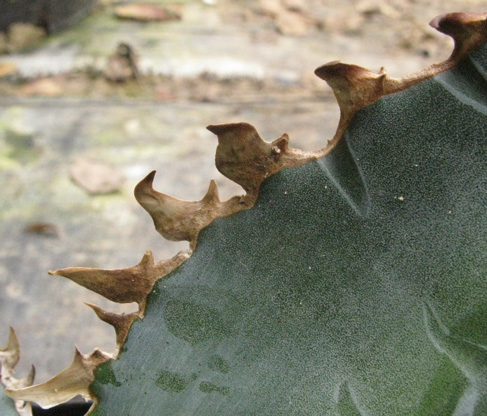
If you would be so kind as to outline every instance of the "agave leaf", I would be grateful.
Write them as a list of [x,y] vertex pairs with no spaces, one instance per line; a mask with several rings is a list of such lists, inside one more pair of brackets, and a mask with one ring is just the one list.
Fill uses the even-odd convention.
[[302,415],[487,415],[487,134],[487,45],[481,45],[456,67],[398,93],[386,96],[354,114],[336,148],[328,156],[282,171],[263,182],[255,207],[216,221],[200,233],[193,255],[157,285],[148,298],[145,320],[134,322],[119,360],[101,365],[91,388],[101,402],[93,414],[102,415]]
[[7,416],[18,416],[18,412],[15,409],[14,401],[5,395],[3,391],[1,392],[0,393],[0,414]]
[[[153,171],[136,187],[135,196],[152,217],[157,230],[167,239],[188,240],[195,254],[186,262],[186,254],[156,265],[149,251],[138,266],[117,270],[70,268],[51,273],[68,277],[114,301],[139,303],[139,313],[118,316],[90,304],[101,319],[114,326],[120,353],[118,362],[99,350],[88,357],[78,353],[70,367],[43,385],[31,386],[11,383],[5,392],[19,402],[33,400],[48,408],[79,394],[101,404],[88,414],[233,415],[483,415],[487,413],[487,326],[485,230],[487,224],[485,186],[487,182],[485,132],[487,125],[485,70],[487,65],[486,16],[453,13],[436,18],[431,25],[454,38],[455,47],[449,60],[401,80],[389,78],[383,68],[379,73],[335,62],[319,68],[315,73],[332,86],[342,114],[335,136],[316,153],[289,148],[287,134],[272,142],[264,142],[251,124],[243,123],[208,126],[219,138],[215,164],[220,172],[242,186],[248,194],[221,202],[214,182],[202,201],[181,201],[152,189]],[[3,362],[13,363],[19,358],[5,349]]]

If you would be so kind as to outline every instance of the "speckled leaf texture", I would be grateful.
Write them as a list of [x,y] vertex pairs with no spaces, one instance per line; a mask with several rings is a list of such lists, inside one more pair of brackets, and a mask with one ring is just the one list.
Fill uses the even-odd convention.
[[0,390],[0,415],[5,416],[19,416],[19,415],[15,408],[14,402],[8,397],[3,393],[3,388],[1,392]]
[[148,300],[145,319],[135,322],[119,359],[100,366],[92,390],[100,399],[95,415],[222,416],[334,415],[347,416],[476,416],[487,415],[487,90],[486,78],[487,47],[484,43],[455,68],[399,93],[384,97],[356,114],[338,147],[327,156],[298,167],[286,169],[265,181],[254,208],[217,220],[202,232],[192,257],[156,285]]

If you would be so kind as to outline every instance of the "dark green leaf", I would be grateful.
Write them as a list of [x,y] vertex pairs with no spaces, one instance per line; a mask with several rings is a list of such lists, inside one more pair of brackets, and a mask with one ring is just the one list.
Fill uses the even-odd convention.
[[457,68],[397,94],[388,96],[357,113],[338,148],[323,159],[281,172],[265,181],[255,208],[216,221],[201,233],[194,255],[168,277],[158,283],[156,294],[149,297],[145,320],[134,324],[120,359],[101,368],[100,375],[110,366],[115,383],[95,382],[94,390],[101,400],[97,415],[245,416],[258,415],[377,415],[384,416],[487,415],[487,176],[487,89],[485,81],[487,48],[485,44]]

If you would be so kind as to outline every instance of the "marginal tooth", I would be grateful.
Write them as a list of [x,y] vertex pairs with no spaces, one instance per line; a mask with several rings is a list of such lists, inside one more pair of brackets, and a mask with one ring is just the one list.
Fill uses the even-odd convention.
[[324,148],[317,152],[320,157],[329,153],[342,138],[355,113],[359,110],[373,103],[383,96],[399,92],[438,74],[452,69],[475,48],[487,39],[487,14],[452,13],[439,16],[432,21],[430,25],[441,32],[451,36],[455,42],[455,47],[450,58],[441,63],[432,65],[419,72],[403,78],[397,79],[388,77],[383,67],[378,74],[361,67],[353,65],[348,65],[335,61],[327,64],[315,70],[315,74],[326,81],[333,90],[341,111],[341,118],[335,135]]
[[95,401],[88,410],[86,414],[84,415],[87,416],[88,416],[92,415],[95,410],[97,406],[97,404]]
[[449,13],[437,17],[430,22],[430,26],[443,33],[453,38],[455,45],[451,59],[456,59],[458,54],[462,56],[468,53],[481,42],[487,40],[487,14],[459,13]]
[[157,171],[153,171],[148,175],[135,187],[134,194],[136,199],[142,207],[148,211],[156,223],[156,220],[152,214],[153,212],[157,214],[158,221],[164,221],[169,222],[171,218],[178,217],[184,214],[186,210],[185,206],[187,202],[156,191],[153,189],[153,182],[156,172]]
[[216,167],[222,174],[243,187],[248,193],[253,193],[266,176],[267,166],[266,160],[270,156],[272,146],[264,141],[253,126],[247,123],[230,123],[232,124],[214,125],[207,126],[207,129],[218,136],[218,144],[216,152]]
[[[14,372],[14,368],[18,362],[20,357],[20,347],[18,339],[13,328],[10,328],[9,340],[6,348],[0,351],[0,382],[8,389],[15,390],[30,386],[32,385],[35,377],[35,369],[33,365],[31,370],[27,376],[21,379],[17,379],[13,376]],[[31,404],[22,400],[15,400],[15,407],[19,415],[20,416],[32,416],[32,409]]]
[[79,267],[72,267],[49,272],[49,274],[63,276],[103,296],[112,301],[120,303],[128,303],[135,302],[139,304],[139,314],[143,314],[147,295],[150,293],[155,282],[167,274],[182,263],[187,257],[186,253],[181,252],[171,259],[155,263],[151,251],[148,250],[139,264],[127,268],[110,270]]
[[36,372],[34,364],[33,366],[32,364],[31,369],[27,376],[22,379],[19,380],[20,385],[23,389],[23,387],[28,387],[32,385],[33,385],[35,378]]
[[20,356],[20,346],[18,338],[13,328],[10,326],[9,333],[9,338],[7,346],[3,349],[0,349],[0,361],[1,377],[5,379],[11,377],[14,372],[14,368],[17,364],[19,360]]
[[247,123],[235,123],[220,125],[213,125],[206,127],[218,136],[219,142],[216,153],[216,165],[221,173],[242,186],[248,192],[244,198],[236,197],[224,202],[220,201],[216,182],[212,180],[207,193],[200,201],[184,201],[155,191],[153,187],[155,171],[152,172],[137,185],[134,192],[136,199],[152,218],[157,231],[168,240],[177,241],[185,240],[190,242],[190,249],[194,249],[200,231],[211,223],[214,219],[230,215],[243,209],[249,208],[255,201],[259,187],[264,179],[286,167],[299,165],[317,157],[316,153],[306,153],[288,147],[289,138],[286,133],[278,139],[271,143],[262,140],[254,127]]
[[[389,78],[383,67],[378,74],[356,65],[348,65],[335,61],[318,68],[314,73],[319,77],[325,80],[333,90],[347,124],[355,112],[371,104],[384,95],[391,94],[408,88],[426,79],[448,70],[454,66],[483,41],[487,40],[487,14],[452,13],[439,16],[429,24],[439,31],[452,37],[455,42],[455,48],[450,58],[443,62],[432,66],[402,79]],[[343,134],[344,127],[340,125],[338,133]]]
[[217,185],[215,181],[211,181],[207,194],[199,201],[186,201],[174,198],[156,191],[152,187],[155,171],[153,171],[136,186],[134,193],[137,200],[144,209],[149,213],[153,220],[156,230],[165,238],[172,241],[189,241],[191,249],[195,246],[197,237],[200,231],[211,223],[215,218],[232,214],[236,211],[238,204],[236,200],[232,199],[224,203],[220,202]]
[[27,376],[21,379],[16,379],[12,377],[11,376],[8,380],[7,387],[12,390],[16,390],[27,387],[32,386],[33,383],[35,378],[35,367],[31,365],[31,370]]
[[345,116],[353,114],[360,109],[374,102],[385,94],[384,85],[387,76],[383,67],[379,73],[377,73],[359,66],[345,64],[337,61],[333,61],[320,67],[315,70],[315,74],[320,78],[326,81],[333,90],[343,115]]
[[94,310],[98,317],[103,321],[113,326],[115,330],[116,334],[116,340],[118,349],[121,350],[124,344],[131,326],[134,321],[139,317],[138,313],[124,314],[118,314],[106,311],[95,304],[85,303]]
[[279,155],[288,152],[289,137],[287,134],[283,134],[281,137],[275,140],[271,143],[272,145],[272,151],[275,155]]
[[155,171],[154,171],[138,184],[135,189],[135,196],[140,205],[152,216],[156,230],[165,238],[172,241],[193,241],[201,229],[201,223],[208,222],[201,218],[201,209],[202,201],[186,201],[174,198],[156,191],[152,187],[152,182],[154,177]]
[[288,136],[284,135],[272,143],[264,141],[253,126],[247,123],[232,123],[220,125],[211,125],[206,128],[218,136],[218,143],[215,160],[217,169],[225,176],[243,187],[250,196],[256,196],[259,188],[264,179],[286,167],[303,163],[314,158],[310,155],[287,147]]
[[202,204],[215,204],[215,206],[221,203],[219,196],[219,193],[218,186],[215,180],[212,179],[209,186],[208,190],[206,194],[202,200]]
[[94,380],[94,374],[99,365],[113,358],[111,356],[97,349],[93,351],[90,355],[83,355],[76,347],[74,358],[71,365],[56,376],[48,381],[41,384],[16,390],[6,389],[5,393],[13,399],[18,400],[29,401],[38,403],[42,408],[47,409],[57,405],[68,401],[74,397],[79,395],[88,400],[97,400],[90,391],[90,386]]
[[333,61],[320,67],[315,70],[315,74],[320,78],[326,81],[333,91],[340,108],[340,120],[335,135],[320,152],[319,156],[324,156],[332,150],[342,138],[355,113],[361,109],[373,103],[383,96],[389,93],[392,88],[396,88],[396,80],[390,79],[387,75],[385,68],[382,67],[378,73],[369,70],[359,66],[346,64],[337,61]]
[[228,123],[216,125],[208,125],[207,128],[208,130],[218,136],[219,142],[228,140],[232,141],[238,139],[238,136],[242,134],[246,134],[253,137],[256,141],[263,141],[254,127],[248,123],[241,122],[239,123]]
[[32,407],[30,402],[19,401],[15,401],[15,405],[17,412],[19,416],[31,416],[33,415],[32,411]]

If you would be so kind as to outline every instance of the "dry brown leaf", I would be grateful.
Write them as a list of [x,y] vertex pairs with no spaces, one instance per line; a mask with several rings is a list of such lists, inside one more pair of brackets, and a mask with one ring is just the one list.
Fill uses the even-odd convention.
[[304,16],[300,13],[295,11],[283,10],[276,16],[275,20],[275,24],[277,29],[280,33],[284,35],[299,36],[305,35],[310,29],[314,25],[312,21]]
[[[13,63],[5,62],[7,63],[0,63],[0,78],[15,74],[18,70],[17,66]],[[0,54],[1,52],[1,45],[0,47]]]
[[40,78],[29,82],[21,88],[21,94],[25,95],[29,95],[53,97],[62,95],[63,89],[61,85],[57,82],[56,78]]
[[48,223],[39,222],[35,223],[28,224],[23,230],[28,233],[37,234],[49,237],[60,237],[61,233],[59,227],[54,224]]
[[297,0],[292,2],[290,1],[284,2],[281,0],[260,0],[258,10],[259,12],[272,18],[278,32],[284,35],[299,36],[306,34],[313,27],[318,23],[314,20],[306,16],[304,4]]
[[259,3],[258,9],[261,13],[274,17],[280,13],[284,10],[281,0],[260,0]]
[[146,3],[139,3],[137,4],[130,4],[118,6],[114,8],[114,13],[117,18],[141,21],[145,22],[152,21],[164,21],[179,20],[180,16],[172,10],[154,4]]
[[124,181],[122,174],[115,168],[109,164],[85,158],[78,158],[71,166],[70,171],[71,177],[74,182],[91,194],[103,194],[115,192],[120,190]]

